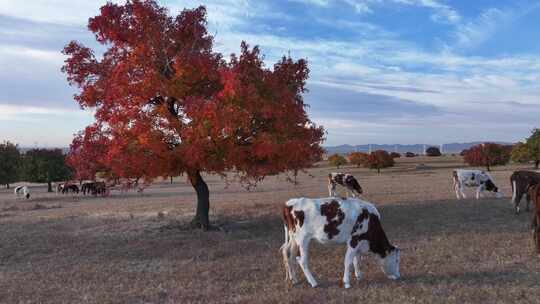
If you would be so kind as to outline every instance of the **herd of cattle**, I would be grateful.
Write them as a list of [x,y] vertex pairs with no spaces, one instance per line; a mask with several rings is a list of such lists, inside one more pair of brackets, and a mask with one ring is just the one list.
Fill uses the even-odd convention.
[[[282,208],[282,215],[285,233],[285,241],[281,248],[286,274],[286,281],[290,280],[294,285],[299,281],[292,260],[296,260],[309,284],[313,287],[317,287],[317,282],[310,270],[308,264],[308,250],[310,241],[314,239],[323,244],[347,244],[344,262],[343,284],[345,288],[350,288],[351,263],[356,277],[359,281],[363,277],[360,268],[360,257],[370,252],[378,259],[382,270],[387,277],[394,280],[399,278],[400,250],[389,242],[380,222],[381,215],[373,204],[358,198],[363,192],[362,188],[355,177],[349,174],[339,173],[329,173],[328,179],[329,198],[315,199],[303,198],[289,199]],[[531,199],[536,210],[532,220],[533,238],[537,253],[540,253],[540,173],[525,171],[516,171],[511,176],[510,181],[512,188],[512,203],[517,214],[520,210],[519,205],[524,194],[526,196],[528,212]],[[499,199],[502,195],[489,174],[481,170],[456,169],[452,173],[453,184],[457,198],[466,198],[464,187],[476,187],[476,198],[483,196],[485,191],[493,193]],[[344,187],[349,198],[341,198],[336,195],[336,185]]]
[[[118,189],[122,194],[132,189],[136,188],[138,193],[142,193],[148,185],[147,183],[140,184],[137,182],[128,180],[121,183],[108,184],[101,181],[84,181],[80,183],[67,182],[59,183],[54,187],[56,194],[71,194],[94,195],[109,196],[111,189]],[[14,188],[14,193],[17,198],[23,198],[30,199],[30,190],[28,186],[22,185]]]
[[[314,199],[304,198],[289,199],[282,210],[285,234],[285,241],[281,248],[286,272],[286,279],[295,283],[299,281],[292,261],[296,260],[310,285],[316,287],[317,283],[308,266],[308,250],[310,241],[314,239],[323,244],[348,244],[345,256],[343,282],[345,288],[350,288],[350,273],[352,264],[356,278],[361,280],[360,257],[370,252],[378,258],[382,270],[389,279],[399,279],[400,249],[389,242],[380,222],[381,215],[373,204],[358,198],[364,192],[356,178],[350,174],[338,173],[329,173],[328,178],[329,198]],[[526,210],[528,210],[532,200],[535,211],[532,220],[533,238],[537,253],[540,253],[540,173],[528,171],[516,171],[511,175],[512,201],[516,213],[520,212],[520,201],[526,196]],[[476,187],[476,199],[485,196],[484,192],[492,192],[498,198],[503,197],[491,176],[486,172],[478,170],[455,169],[452,173],[453,186],[457,199],[466,198],[464,187]],[[105,182],[81,182],[80,187],[76,184],[68,182],[56,185],[57,194],[77,193],[96,195],[107,195],[109,190]],[[28,186],[18,186],[14,191],[18,198],[31,198]],[[337,196],[336,189],[337,185],[344,187],[347,193],[347,199]]]

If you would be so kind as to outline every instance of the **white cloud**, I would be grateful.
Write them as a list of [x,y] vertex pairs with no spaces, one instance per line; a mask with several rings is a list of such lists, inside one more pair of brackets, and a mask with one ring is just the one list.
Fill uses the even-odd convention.
[[[62,0],[35,0],[29,1],[7,0],[0,0],[0,14],[20,18],[29,19],[34,21],[56,23],[63,24],[86,25],[88,18],[95,15],[99,12],[99,8],[108,1],[99,1],[75,0],[66,1]],[[118,0],[113,2],[124,2]]]
[[0,120],[22,120],[49,119],[55,116],[85,116],[92,115],[90,111],[75,110],[64,108],[45,107],[31,106],[22,105],[6,104],[0,104]]
[[457,47],[473,48],[481,44],[491,37],[495,33],[498,28],[502,27],[512,20],[514,15],[510,11],[505,11],[495,8],[490,8],[481,13],[479,17],[475,20],[459,25],[455,33],[457,42]]

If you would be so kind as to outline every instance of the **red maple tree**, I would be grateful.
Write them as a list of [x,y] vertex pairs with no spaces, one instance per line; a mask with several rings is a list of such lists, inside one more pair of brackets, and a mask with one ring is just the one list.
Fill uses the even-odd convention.
[[512,146],[507,146],[494,143],[485,143],[476,145],[468,149],[463,151],[463,160],[471,166],[485,166],[488,172],[489,170],[490,172],[491,166],[504,165],[508,163],[510,159],[511,151]]
[[[132,0],[123,5],[108,3],[102,7],[98,16],[89,19],[88,27],[106,50],[101,58],[96,57],[93,50],[72,40],[62,51],[68,56],[63,67],[70,84],[81,88],[75,99],[82,108],[93,108],[100,133],[107,138],[106,152],[101,161],[118,176],[143,175],[145,179],[186,173],[197,194],[197,210],[192,225],[208,229],[209,189],[202,176],[202,172],[224,175],[231,171],[246,183],[255,183],[262,180],[265,176],[287,171],[296,172],[313,164],[323,153],[321,146],[325,130],[309,120],[302,97],[309,72],[306,61],[283,57],[270,69],[265,67],[258,47],[251,48],[243,41],[239,56],[233,55],[226,61],[221,54],[213,51],[213,37],[207,33],[205,7],[183,10],[178,16],[169,16],[167,10],[153,1]],[[93,148],[78,142],[86,137],[87,131],[75,138],[72,152]],[[79,151],[81,158],[91,162],[86,156],[93,154]]]

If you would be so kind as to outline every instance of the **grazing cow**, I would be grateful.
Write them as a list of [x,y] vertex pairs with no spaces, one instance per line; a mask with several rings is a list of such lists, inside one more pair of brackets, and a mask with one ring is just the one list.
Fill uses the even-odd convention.
[[[516,214],[520,212],[520,208],[519,205],[523,195],[527,194],[529,189],[533,186],[540,183],[540,174],[536,172],[526,171],[516,171],[510,176],[510,181],[512,189],[512,203],[515,209]],[[526,211],[529,211],[530,197],[528,194],[526,197]]]
[[14,194],[15,194],[17,198],[20,198],[25,197],[23,198],[29,199],[30,197],[30,191],[28,187],[26,186],[16,186],[18,187],[14,188]]
[[357,197],[357,195],[362,195],[363,191],[360,185],[354,176],[349,174],[339,173],[330,173],[328,176],[328,184],[329,196],[333,197],[337,196],[336,193],[336,187],[338,184],[345,188],[347,192],[347,196]]
[[494,183],[493,180],[489,174],[481,170],[455,169],[453,172],[453,178],[454,188],[457,198],[460,199],[460,194],[465,198],[467,197],[463,191],[463,187],[476,187],[476,199],[479,199],[481,194],[483,195],[483,191],[485,190],[493,192],[497,198],[503,197]]
[[56,194],[62,193],[63,191],[63,190],[65,183],[58,183],[56,186],[55,191],[56,189]]
[[79,194],[79,188],[78,186],[74,184],[70,184],[66,183],[67,184],[64,184],[61,191],[63,195],[70,192]]
[[532,217],[531,225],[533,237],[533,243],[537,254],[540,254],[540,183],[529,188],[528,194],[532,201],[533,201],[533,205],[535,209],[535,211]]
[[308,249],[310,241],[314,239],[323,244],[334,244],[347,243],[347,248],[344,265],[345,269],[343,278],[344,288],[350,288],[350,276],[351,264],[353,264],[356,278],[361,280],[362,274],[359,268],[360,256],[369,252],[374,253],[379,260],[381,268],[389,279],[399,279],[400,250],[389,242],[382,228],[378,211],[372,204],[358,199],[344,199],[331,197],[319,199],[298,198],[287,201],[282,211],[283,215],[285,234],[285,241],[281,249],[286,270],[286,280],[290,279],[295,285],[298,281],[294,265],[291,260],[295,257],[311,287],[316,287],[317,283],[308,267]]

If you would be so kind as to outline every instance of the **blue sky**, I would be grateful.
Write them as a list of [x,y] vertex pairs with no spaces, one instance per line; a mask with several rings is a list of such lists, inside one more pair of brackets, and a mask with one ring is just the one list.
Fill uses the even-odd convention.
[[[215,49],[226,54],[238,52],[241,40],[260,46],[270,67],[282,54],[307,58],[312,72],[307,87],[311,90],[305,97],[311,119],[328,130],[326,145],[380,143],[438,143],[476,141],[517,141],[527,136],[533,127],[539,127],[540,103],[540,1],[458,0],[234,0],[184,1],[168,0],[159,2],[168,7],[173,14],[185,7],[207,6],[210,31],[215,34]],[[92,113],[80,110],[72,98],[73,92],[60,71],[64,58],[60,51],[69,40],[76,39],[91,47],[98,47],[86,27],[87,18],[94,15],[105,1],[88,1],[34,0],[30,1],[0,0],[0,140],[6,139],[24,146],[68,146],[73,134],[92,122]]]

